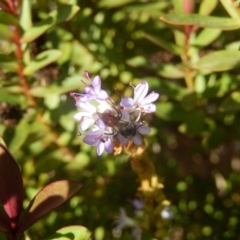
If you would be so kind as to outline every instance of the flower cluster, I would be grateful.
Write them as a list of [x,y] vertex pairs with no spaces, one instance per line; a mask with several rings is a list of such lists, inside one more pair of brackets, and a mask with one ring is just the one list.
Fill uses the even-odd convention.
[[122,146],[126,146],[129,142],[133,142],[136,145],[141,145],[143,141],[143,135],[149,134],[150,130],[141,119],[142,116],[147,113],[155,113],[156,107],[153,103],[159,96],[159,94],[153,92],[147,95],[148,91],[148,82],[143,81],[135,87],[133,87],[134,91],[134,98],[125,97],[121,99],[120,105],[115,105],[112,101],[107,92],[101,89],[101,80],[99,76],[97,76],[92,79],[89,73],[85,70],[85,75],[92,85],[86,85],[83,93],[73,93],[69,94],[76,100],[76,106],[80,109],[79,113],[75,114],[74,118],[80,122],[79,129],[80,132],[86,132],[82,141],[97,148],[97,154],[100,155],[105,151],[109,153],[113,152],[114,143],[118,142]]

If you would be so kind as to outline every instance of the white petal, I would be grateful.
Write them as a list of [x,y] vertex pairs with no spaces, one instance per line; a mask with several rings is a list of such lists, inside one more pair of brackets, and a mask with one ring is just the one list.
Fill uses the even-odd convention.
[[101,89],[101,80],[99,76],[97,74],[97,77],[96,75],[92,81],[92,86],[93,86],[96,93],[99,94]]
[[106,91],[102,90],[101,90],[98,96],[99,98],[105,100],[109,98],[109,97]]
[[104,143],[100,141],[99,142],[97,146],[97,154],[98,156],[102,155],[103,151],[104,153],[105,146],[104,148]]
[[89,118],[82,120],[82,121],[79,126],[79,130],[82,131],[84,131],[91,127],[94,123],[95,122],[94,119]]
[[141,103],[141,102],[147,94],[148,90],[148,83],[145,81],[143,81],[139,84],[138,84],[134,90],[134,103]]
[[155,101],[159,98],[159,94],[154,92],[153,92],[148,95],[141,101],[141,105],[145,105],[151,103]]
[[149,113],[155,112],[156,111],[156,107],[155,104],[147,104],[149,105],[142,106],[140,107],[144,109],[144,112]]
[[141,145],[142,143],[142,139],[141,135],[137,134],[136,135],[132,137],[132,139],[136,146],[137,145]]

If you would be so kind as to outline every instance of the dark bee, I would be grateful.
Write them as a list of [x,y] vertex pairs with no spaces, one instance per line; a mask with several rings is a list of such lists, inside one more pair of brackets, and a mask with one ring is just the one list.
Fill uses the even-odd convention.
[[[135,125],[131,115],[129,120],[125,120],[121,119],[122,117],[122,113],[120,109],[119,109],[111,103],[108,104],[112,107],[112,109],[108,109],[101,113],[99,112],[97,113],[98,115],[104,123],[107,126],[112,128],[112,131],[110,132],[106,132],[106,135],[117,135],[118,133],[127,138],[130,136],[135,136],[137,132],[138,127]],[[141,123],[139,127],[142,125]]]
[[130,122],[126,121],[120,121],[117,126],[118,130],[119,133],[126,138],[130,136],[135,136],[137,131],[137,127],[136,126],[133,122],[129,121]]

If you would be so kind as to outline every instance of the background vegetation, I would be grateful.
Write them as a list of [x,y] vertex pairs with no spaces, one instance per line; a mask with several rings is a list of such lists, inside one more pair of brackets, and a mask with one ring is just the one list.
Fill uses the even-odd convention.
[[[75,224],[83,225],[92,231],[94,240],[113,239],[114,217],[119,214],[119,209],[124,208],[131,215],[133,211],[131,201],[135,198],[139,184],[136,174],[132,171],[127,155],[123,152],[117,156],[106,154],[97,158],[95,149],[83,143],[81,136],[77,136],[78,124],[73,120],[73,116],[77,111],[74,100],[69,96],[70,91],[83,92],[84,70],[88,70],[93,76],[101,75],[103,89],[112,94],[113,99],[119,99],[119,93],[130,96],[131,90],[128,84],[132,82],[136,85],[143,79],[148,80],[151,90],[161,94],[157,104],[156,116],[148,119],[148,124],[152,129],[151,135],[147,138],[147,150],[164,185],[164,193],[172,205],[171,210],[174,214],[174,220],[168,221],[169,239],[240,239],[240,157],[240,73],[239,69],[240,57],[239,49],[240,45],[240,8],[237,2],[226,0],[144,0],[50,0],[4,0],[0,4],[0,134],[21,167],[24,181],[26,206],[39,189],[53,180],[68,179],[75,180],[84,184],[84,188],[68,202],[31,227],[27,234],[32,239],[43,239],[47,235],[64,226]],[[121,239],[132,239],[129,230],[124,230]],[[149,239],[156,237],[154,228],[147,230],[150,235]]]

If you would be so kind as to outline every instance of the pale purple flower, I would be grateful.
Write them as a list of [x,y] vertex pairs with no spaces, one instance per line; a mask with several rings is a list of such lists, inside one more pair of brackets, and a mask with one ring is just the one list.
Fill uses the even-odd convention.
[[98,119],[95,128],[91,130],[86,133],[82,141],[97,148],[97,155],[100,156],[105,151],[109,153],[112,153],[113,149],[113,135],[109,134],[108,133],[108,127],[104,125],[104,123],[100,120],[102,119]]
[[122,230],[123,228],[130,227],[135,227],[136,225],[136,221],[128,216],[124,208],[120,208],[120,213],[115,219],[116,229]]
[[159,95],[158,93],[153,92],[147,95],[149,88],[148,84],[146,81],[142,81],[141,83],[137,85],[134,89],[134,98],[131,98],[127,97],[122,99],[120,104],[125,108],[130,110],[131,111],[133,109],[140,109],[142,113],[143,112],[147,113],[151,113],[156,111],[156,106],[152,102],[156,101],[158,99]]
[[91,86],[86,86],[84,90],[85,94],[75,93],[70,93],[70,96],[74,98],[76,101],[76,102],[80,101],[81,102],[86,102],[95,99],[95,100],[104,101],[108,99],[109,97],[106,91],[101,89],[101,80],[99,76],[95,76],[91,81],[90,74],[86,71],[85,70],[85,74],[88,79],[91,83]]
[[[85,89],[85,94],[88,99],[105,100],[107,100],[109,97],[106,91],[101,89],[101,80],[99,76],[98,75],[94,77],[92,81],[90,78],[90,75],[88,79],[91,81],[91,85],[93,86],[86,86]],[[86,76],[88,76],[87,74]]]

